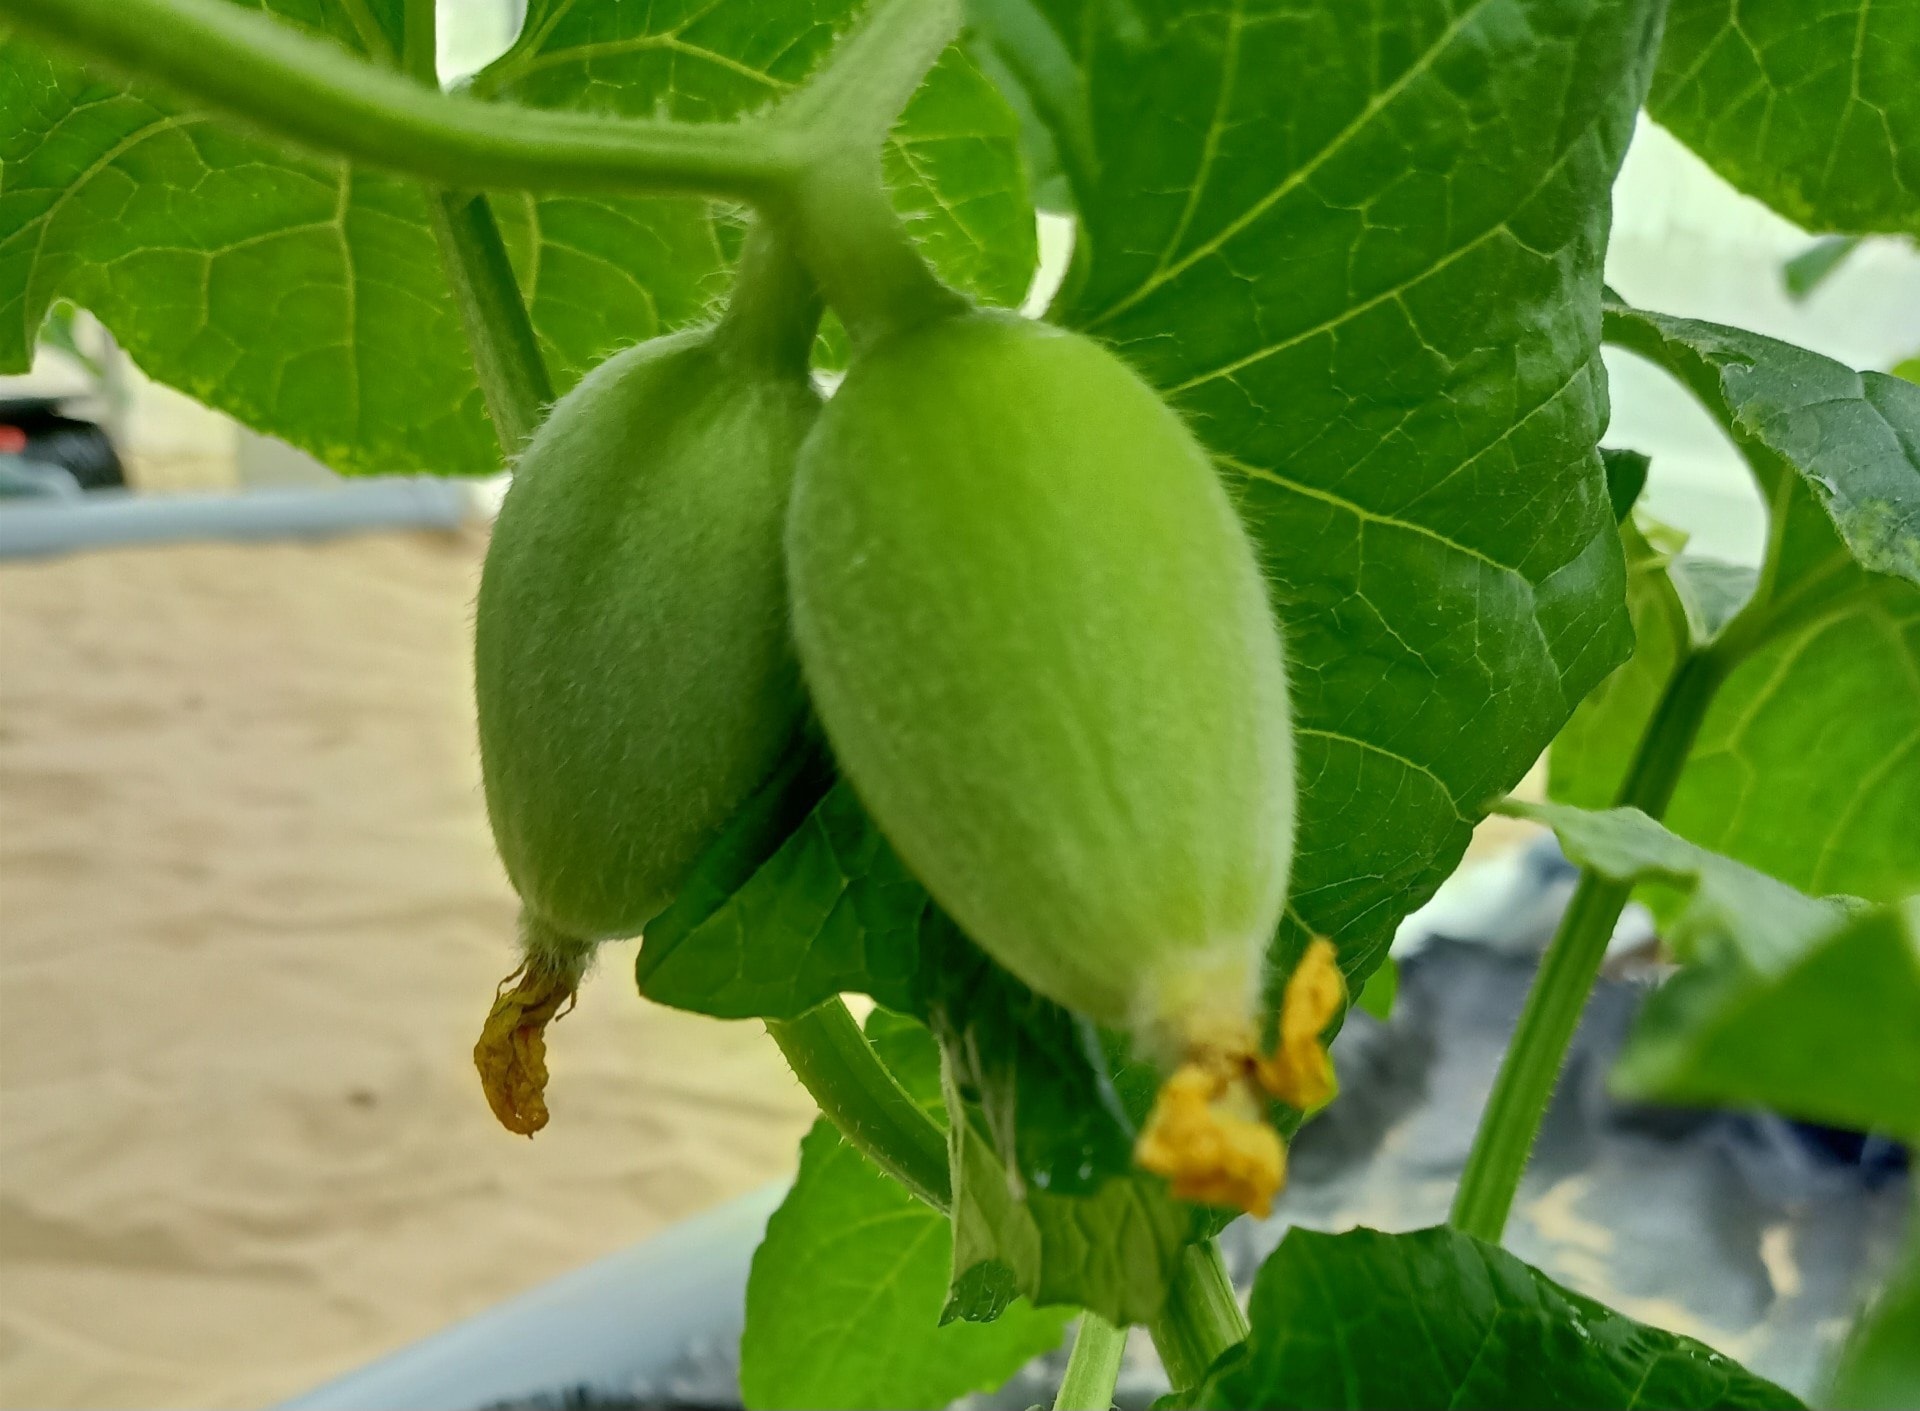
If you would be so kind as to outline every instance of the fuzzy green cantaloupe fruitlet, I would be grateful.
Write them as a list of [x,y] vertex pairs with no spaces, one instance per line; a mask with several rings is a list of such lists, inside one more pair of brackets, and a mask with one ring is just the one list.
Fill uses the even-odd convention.
[[892,334],[857,359],[802,449],[786,537],[795,631],[809,689],[838,759],[874,818],[935,898],[984,949],[1040,993],[1141,1038],[1149,1052],[1185,1075],[1167,1085],[1139,1154],[1192,1198],[1259,1207],[1279,1184],[1281,1152],[1251,1085],[1265,951],[1286,897],[1295,818],[1292,745],[1282,644],[1253,550],[1208,458],[1179,417],[1117,358],[1086,338],[1007,315],[973,312]]
[[785,752],[806,708],[789,632],[781,535],[797,450],[820,407],[803,368],[749,355],[722,335],[702,330],[658,339],[611,357],[557,403],[520,458],[486,557],[476,610],[475,679],[486,804],[499,852],[521,900],[526,964],[500,996],[475,1054],[491,1104],[508,1128],[529,1133],[546,1122],[543,1027],[571,996],[595,942],[636,934],[669,903],[700,853]]

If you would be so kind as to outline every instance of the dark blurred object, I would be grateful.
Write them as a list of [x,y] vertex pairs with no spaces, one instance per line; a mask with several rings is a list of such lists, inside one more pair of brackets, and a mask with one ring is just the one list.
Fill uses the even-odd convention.
[[0,454],[14,456],[24,461],[64,469],[83,490],[123,487],[126,482],[122,464],[107,433],[98,424],[62,414],[60,398],[31,397],[0,400]]

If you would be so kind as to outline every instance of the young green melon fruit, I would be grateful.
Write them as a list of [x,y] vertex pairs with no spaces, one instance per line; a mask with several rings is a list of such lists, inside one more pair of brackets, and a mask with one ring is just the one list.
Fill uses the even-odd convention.
[[658,339],[612,357],[558,402],[521,457],[487,552],[476,609],[475,670],[479,732],[487,808],[500,854],[524,905],[525,976],[498,1000],[475,1056],[496,1111],[513,1130],[534,1130],[545,1121],[542,1029],[572,992],[595,942],[636,934],[672,900],[699,854],[782,756],[804,714],[804,695],[790,643],[781,535],[796,453],[820,406],[802,367],[748,355],[723,334],[702,331]]
[[[1207,456],[1175,413],[1119,360],[1086,338],[1002,314],[968,313],[896,333],[859,357],[802,448],[786,536],[794,625],[807,682],[838,759],[874,818],[938,902],[995,958],[1043,995],[1137,1035],[1165,1062],[1189,1061],[1209,1075],[1200,1105],[1218,1119],[1164,1160],[1180,1190],[1255,1206],[1278,1180],[1279,1147],[1250,1090],[1264,954],[1286,897],[1295,818],[1292,746],[1282,646],[1253,550]],[[1208,1158],[1192,1149],[1222,1134],[1224,1146]]]

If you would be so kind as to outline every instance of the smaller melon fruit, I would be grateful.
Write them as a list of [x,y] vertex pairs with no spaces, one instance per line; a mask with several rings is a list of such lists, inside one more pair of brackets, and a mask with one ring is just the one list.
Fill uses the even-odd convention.
[[489,818],[508,875],[524,903],[525,974],[498,1001],[475,1057],[496,1111],[511,1129],[530,1132],[546,1122],[541,1032],[573,990],[595,943],[636,934],[671,901],[703,849],[782,757],[804,716],[805,700],[789,637],[781,533],[797,450],[820,405],[800,363],[779,364],[736,347],[723,328],[659,338],[610,358],[557,403],[520,458],[486,557],[476,611],[475,676],[482,764]]

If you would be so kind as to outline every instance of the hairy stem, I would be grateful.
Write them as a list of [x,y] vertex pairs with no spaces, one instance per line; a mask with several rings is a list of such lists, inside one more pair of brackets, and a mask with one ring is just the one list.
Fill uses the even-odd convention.
[[791,182],[811,158],[813,143],[799,127],[764,122],[682,123],[521,108],[429,91],[411,77],[367,62],[266,16],[220,0],[0,0],[0,16],[23,31],[91,60],[169,88],[191,102],[217,109],[301,145],[454,189],[691,191],[758,202]]
[[834,999],[793,1020],[769,1020],[765,1025],[801,1082],[847,1139],[924,1202],[944,1211],[952,1204],[946,1135],[914,1102],[883,1065],[842,1001]]
[[777,372],[805,377],[822,312],[822,301],[815,283],[788,240],[763,222],[756,222],[747,236],[726,309],[714,334],[719,347],[739,360]]
[[963,18],[961,0],[876,0],[862,25],[839,46],[822,71],[785,105],[782,118],[811,132],[820,144],[846,150],[870,150],[882,140],[943,50],[959,33]]
[[839,312],[857,351],[893,332],[966,307],[965,299],[941,283],[918,252],[888,200],[876,151],[822,162],[769,213],[789,235],[829,302]]
[[1081,1316],[1066,1371],[1054,1403],[1054,1411],[1109,1411],[1128,1338],[1128,1329],[1111,1324],[1088,1310]]
[[1196,1388],[1221,1353],[1245,1340],[1249,1328],[1235,1294],[1216,1240],[1186,1247],[1171,1285],[1166,1306],[1148,1330],[1177,1394]]
[[486,197],[432,189],[427,193],[429,213],[449,286],[460,309],[481,390],[503,451],[510,459],[525,446],[554,397],[548,371],[490,205]]
[[[1524,1170],[1581,1014],[1601,966],[1616,923],[1632,891],[1631,884],[1614,882],[1586,869],[1544,955],[1477,1130],[1450,1215],[1452,1225],[1488,1242],[1500,1241]],[[1656,819],[1664,815],[1704,717],[1731,664],[1727,655],[1710,646],[1686,657],[1670,679],[1649,721],[1615,800],[1615,806],[1635,807]]]

